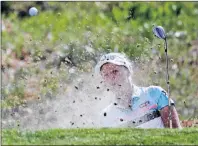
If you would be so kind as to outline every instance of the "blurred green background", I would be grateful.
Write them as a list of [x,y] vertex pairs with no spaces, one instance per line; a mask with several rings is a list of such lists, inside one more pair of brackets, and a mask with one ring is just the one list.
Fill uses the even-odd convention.
[[[164,42],[153,35],[152,30],[153,26],[162,25],[167,33],[168,41],[168,50],[170,66],[170,82],[171,96],[175,102],[181,119],[193,119],[198,117],[197,107],[198,103],[198,6],[198,2],[45,2],[42,1],[38,2],[1,2],[1,30],[2,42],[1,46],[2,54],[1,58],[2,62],[1,66],[2,72],[2,103],[3,108],[14,107],[23,104],[25,101],[43,98],[53,98],[59,91],[67,91],[67,87],[76,74],[72,71],[81,72],[92,72],[95,65],[100,55],[106,52],[122,52],[126,53],[134,64],[134,77],[138,85],[146,86],[151,85],[158,85],[167,90],[165,79],[165,65]],[[37,16],[29,16],[28,11],[31,6],[36,7],[39,11]]]

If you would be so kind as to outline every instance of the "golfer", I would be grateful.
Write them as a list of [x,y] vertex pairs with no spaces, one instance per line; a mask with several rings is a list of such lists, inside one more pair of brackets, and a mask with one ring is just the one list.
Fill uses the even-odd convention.
[[[168,119],[169,112],[168,99],[166,91],[162,88],[158,86],[140,87],[133,84],[132,75],[133,72],[131,64],[127,57],[123,54],[119,53],[108,53],[110,54],[103,55],[99,61],[95,68],[95,72],[102,76],[106,86],[114,93],[116,98],[114,103],[111,104],[102,111],[100,119],[101,121],[102,127],[127,127],[148,128],[162,128],[169,127],[169,117]],[[171,98],[172,112],[172,127],[175,128],[181,128],[181,127],[177,111],[176,111],[173,100]]]

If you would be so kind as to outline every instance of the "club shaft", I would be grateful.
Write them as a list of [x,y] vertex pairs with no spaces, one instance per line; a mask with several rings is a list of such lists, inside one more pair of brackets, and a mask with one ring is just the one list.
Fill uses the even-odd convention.
[[169,114],[169,122],[170,126],[169,124],[170,128],[172,128],[172,111],[171,113],[172,109],[171,107],[170,92],[170,84],[169,79],[168,64],[168,56],[167,41],[165,37],[165,48],[166,62],[166,79],[168,91],[168,96],[169,108],[169,112],[168,110]]

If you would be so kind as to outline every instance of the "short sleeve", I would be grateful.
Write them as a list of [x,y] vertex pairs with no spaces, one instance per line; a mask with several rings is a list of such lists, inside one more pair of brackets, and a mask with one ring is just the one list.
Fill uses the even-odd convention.
[[[152,99],[154,99],[157,105],[157,110],[160,110],[164,107],[169,105],[168,96],[165,90],[159,86],[151,86],[149,92],[150,90],[150,95]],[[174,102],[171,98],[171,105],[174,105]]]
[[[164,107],[169,105],[168,96],[166,92],[166,91],[161,88],[160,93],[160,95],[158,99],[157,104],[157,106],[158,104],[157,109],[160,110]],[[171,102],[171,105],[174,105],[174,101],[171,99],[170,98]]]

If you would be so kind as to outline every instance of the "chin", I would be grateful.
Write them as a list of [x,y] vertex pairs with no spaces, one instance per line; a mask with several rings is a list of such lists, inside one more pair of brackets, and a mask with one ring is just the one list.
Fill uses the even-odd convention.
[[118,91],[122,89],[122,85],[121,84],[113,83],[109,86],[112,86],[109,88],[113,88],[111,89]]

